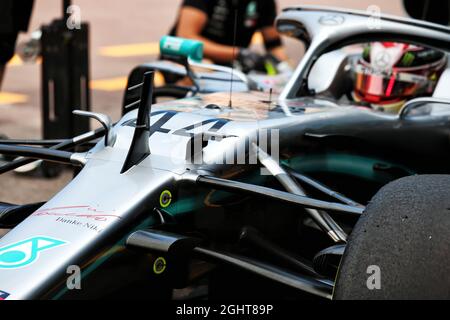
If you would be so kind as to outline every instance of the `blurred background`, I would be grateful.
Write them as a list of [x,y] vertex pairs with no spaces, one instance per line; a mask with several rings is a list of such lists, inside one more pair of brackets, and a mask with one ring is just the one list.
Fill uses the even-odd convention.
[[[119,119],[123,94],[128,74],[136,65],[156,59],[159,53],[158,42],[161,36],[165,35],[174,23],[181,0],[96,0],[76,0],[72,3],[80,7],[82,20],[89,22],[91,30],[90,37],[91,81],[92,97],[91,110],[108,114],[115,120]],[[32,63],[25,63],[16,55],[8,66],[0,95],[0,132],[11,138],[41,138],[41,96],[40,81],[41,77],[39,61]],[[67,183],[71,177],[71,172],[65,172],[61,177],[49,180],[27,177],[20,177],[12,173],[5,174],[0,180],[0,202],[27,203],[46,200]],[[372,5],[378,6],[382,13],[394,14],[403,16],[405,13],[400,0],[302,0],[278,0],[279,10],[285,7],[297,5],[324,5],[363,10]],[[30,37],[30,33],[45,24],[62,15],[61,0],[36,0],[29,32],[20,36],[18,44]],[[298,61],[303,53],[303,46],[298,42],[286,39],[289,57],[294,61]]]

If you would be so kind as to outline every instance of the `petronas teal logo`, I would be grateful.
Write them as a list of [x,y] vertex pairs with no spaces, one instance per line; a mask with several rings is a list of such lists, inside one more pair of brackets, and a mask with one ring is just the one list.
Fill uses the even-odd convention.
[[0,248],[0,269],[15,269],[27,266],[39,259],[40,254],[56,247],[64,245],[66,242],[51,238],[45,237],[35,237],[30,239],[22,241]]
[[254,0],[253,2],[250,2],[247,8],[247,16],[250,17],[254,17],[257,13],[257,4]]

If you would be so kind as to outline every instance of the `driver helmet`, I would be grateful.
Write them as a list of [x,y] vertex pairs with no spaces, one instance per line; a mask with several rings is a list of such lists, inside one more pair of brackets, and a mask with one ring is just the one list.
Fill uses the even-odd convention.
[[398,113],[406,101],[418,96],[423,96],[432,95],[436,86],[438,79],[446,67],[447,57],[445,53],[436,50],[424,48],[409,44],[389,42],[375,42],[367,45],[364,49],[362,56],[354,65],[355,84],[354,88],[353,97],[357,102],[364,102],[370,105],[374,109],[391,113]]

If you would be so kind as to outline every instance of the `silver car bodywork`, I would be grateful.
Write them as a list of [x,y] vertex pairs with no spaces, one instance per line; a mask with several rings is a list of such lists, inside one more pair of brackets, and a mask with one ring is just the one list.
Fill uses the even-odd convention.
[[[227,176],[240,166],[245,167],[253,164],[228,165],[223,163],[224,157],[234,159],[237,154],[251,153],[246,141],[264,130],[278,130],[280,148],[299,148],[304,136],[347,136],[356,137],[390,148],[401,148],[408,152],[418,148],[428,155],[436,150],[447,156],[449,131],[449,114],[418,118],[377,113],[370,110],[341,105],[326,99],[301,97],[301,85],[318,57],[340,45],[389,35],[444,50],[450,49],[449,29],[426,23],[390,17],[381,17],[380,29],[368,30],[367,16],[359,12],[322,8],[302,7],[286,9],[277,20],[279,30],[301,38],[300,30],[306,29],[311,41],[309,49],[282,94],[271,102],[267,102],[267,93],[242,93],[234,95],[232,109],[228,108],[227,95],[215,94],[155,105],[152,108],[151,124],[154,129],[149,140],[151,155],[124,174],[120,173],[131,143],[137,111],[128,112],[113,128],[116,140],[112,147],[100,141],[90,152],[76,155],[85,165],[77,177],[52,199],[22,223],[0,239],[0,290],[10,294],[8,299],[35,299],[64,290],[67,267],[73,265],[91,266],[93,257],[104,253],[114,243],[126,235],[122,230],[129,230],[137,223],[146,219],[153,208],[161,206],[161,197],[165,191],[175,192],[181,182],[192,182],[199,173],[206,173],[211,176]],[[202,164],[196,164],[186,160],[187,150],[191,135],[181,135],[176,133],[193,125],[193,129],[185,130],[192,134],[209,133],[220,134],[223,139],[211,139],[202,152]],[[408,137],[420,137],[420,130],[428,130],[432,133],[417,140],[414,146],[398,143]],[[218,108],[209,108],[214,103]]]

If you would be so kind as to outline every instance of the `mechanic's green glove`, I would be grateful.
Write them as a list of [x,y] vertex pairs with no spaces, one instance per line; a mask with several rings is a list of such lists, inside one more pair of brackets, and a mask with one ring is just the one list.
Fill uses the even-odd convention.
[[284,61],[282,61],[277,58],[272,54],[270,54],[270,53],[266,55],[265,67],[267,75],[276,76],[274,75],[283,74],[288,74],[293,72],[292,68],[291,67],[288,62]]

